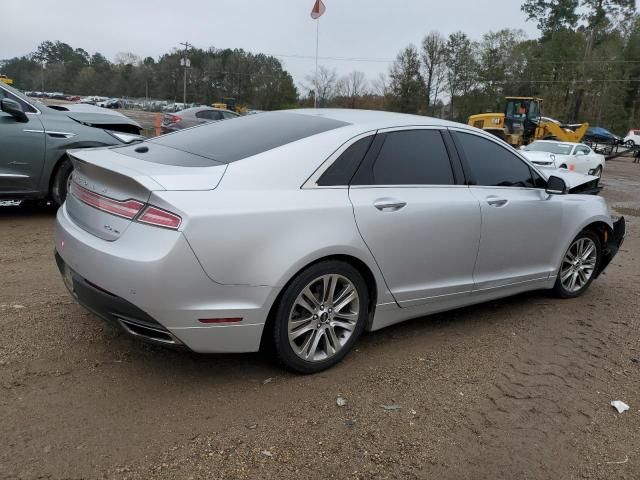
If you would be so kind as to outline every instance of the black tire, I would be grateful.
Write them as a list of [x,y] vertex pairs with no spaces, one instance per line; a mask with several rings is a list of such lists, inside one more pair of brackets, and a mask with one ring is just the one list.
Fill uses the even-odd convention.
[[[297,275],[286,287],[276,308],[273,329],[273,344],[276,356],[286,369],[297,373],[308,374],[316,373],[328,369],[342,360],[349,352],[364,330],[369,314],[369,294],[365,280],[358,270],[346,262],[331,260],[314,264]],[[308,361],[298,356],[291,345],[289,339],[289,318],[298,297],[310,283],[325,275],[338,275],[348,280],[356,290],[358,297],[358,306],[357,319],[351,335],[341,348],[332,356],[323,360]],[[321,341],[327,342],[327,335]],[[310,322],[315,324],[315,320]]]
[[602,166],[598,166],[593,173],[593,175],[598,177],[601,178],[602,174],[603,171]]
[[[595,277],[595,274],[599,269],[602,258],[602,246],[600,238],[593,231],[585,230],[578,235],[571,243],[569,248],[563,257],[553,290],[554,294],[560,298],[575,298],[583,294],[589,287]],[[580,239],[590,239],[595,245],[595,252],[596,256],[593,271],[588,279],[589,280],[576,291],[569,291],[561,280],[563,269],[567,255]]]
[[636,147],[635,146],[635,142],[632,140],[628,140],[625,145],[626,146],[630,148]]
[[71,174],[73,170],[73,166],[70,160],[66,156],[58,166],[51,187],[51,200],[59,206],[63,204],[67,196],[69,184],[71,178]]

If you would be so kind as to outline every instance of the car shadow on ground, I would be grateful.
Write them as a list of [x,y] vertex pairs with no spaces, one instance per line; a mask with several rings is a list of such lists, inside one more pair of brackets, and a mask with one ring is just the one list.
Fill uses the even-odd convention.
[[[461,334],[472,336],[476,333],[486,332],[487,323],[499,322],[505,336],[512,334],[514,327],[522,318],[521,314],[512,315],[542,305],[551,305],[558,300],[552,299],[548,291],[533,291],[507,298],[413,319],[373,332],[365,332],[353,349],[360,353],[348,355],[336,368],[348,368],[352,363],[359,363],[358,356],[365,354],[371,360],[379,357],[388,344],[393,343],[394,347],[404,351],[403,343],[412,344],[418,339],[427,351],[431,348],[438,348],[442,341]],[[280,366],[274,354],[267,349],[257,353],[239,354],[200,354],[184,350],[174,350],[159,346],[145,344],[109,328],[113,347],[126,354],[129,364],[144,363],[145,374],[166,377],[168,373],[177,378],[188,378],[211,385],[229,378],[248,377],[254,378],[287,377],[298,377]],[[332,375],[330,369],[317,375]]]

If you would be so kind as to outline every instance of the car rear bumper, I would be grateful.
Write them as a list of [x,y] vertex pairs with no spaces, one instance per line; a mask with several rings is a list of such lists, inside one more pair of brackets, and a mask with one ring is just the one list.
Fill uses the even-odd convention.
[[[56,260],[63,276],[67,276],[66,284],[78,302],[99,317],[116,325],[131,335],[155,343],[170,346],[183,346],[200,353],[252,352],[259,349],[263,329],[270,308],[277,295],[277,289],[265,286],[221,285],[207,277],[182,233],[133,223],[127,229],[116,241],[103,240],[82,229],[70,218],[64,204],[58,211],[56,226]],[[233,323],[207,324],[202,321],[213,319],[234,319]]]
[[624,217],[621,217],[613,223],[613,230],[604,246],[602,258],[599,268],[596,274],[596,277],[603,272],[613,259],[619,250],[624,241],[626,230],[626,223]]

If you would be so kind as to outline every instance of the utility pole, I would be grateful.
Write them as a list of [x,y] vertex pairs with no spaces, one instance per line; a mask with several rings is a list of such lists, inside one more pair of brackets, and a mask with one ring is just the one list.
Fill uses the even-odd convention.
[[44,98],[44,73],[45,75],[46,62],[43,61],[42,64],[42,68],[41,85],[42,89],[41,93]]
[[190,61],[187,57],[188,48],[193,46],[188,41],[179,44],[185,47],[184,51],[184,55],[181,61],[181,65],[184,67],[183,90],[183,106],[186,108],[187,74],[187,70],[190,66]]

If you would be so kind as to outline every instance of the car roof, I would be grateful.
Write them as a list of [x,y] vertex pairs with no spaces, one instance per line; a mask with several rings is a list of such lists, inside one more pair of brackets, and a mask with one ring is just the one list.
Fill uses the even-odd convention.
[[237,113],[226,109],[217,108],[205,106],[202,106],[198,107],[192,107],[185,109],[179,111],[182,113],[196,113],[202,111],[218,111],[231,113],[237,115]]
[[276,112],[282,114],[296,114],[322,117],[347,123],[352,125],[376,129],[393,127],[412,126],[433,126],[466,128],[470,130],[477,130],[460,123],[424,116],[381,111],[349,109],[294,109]]

